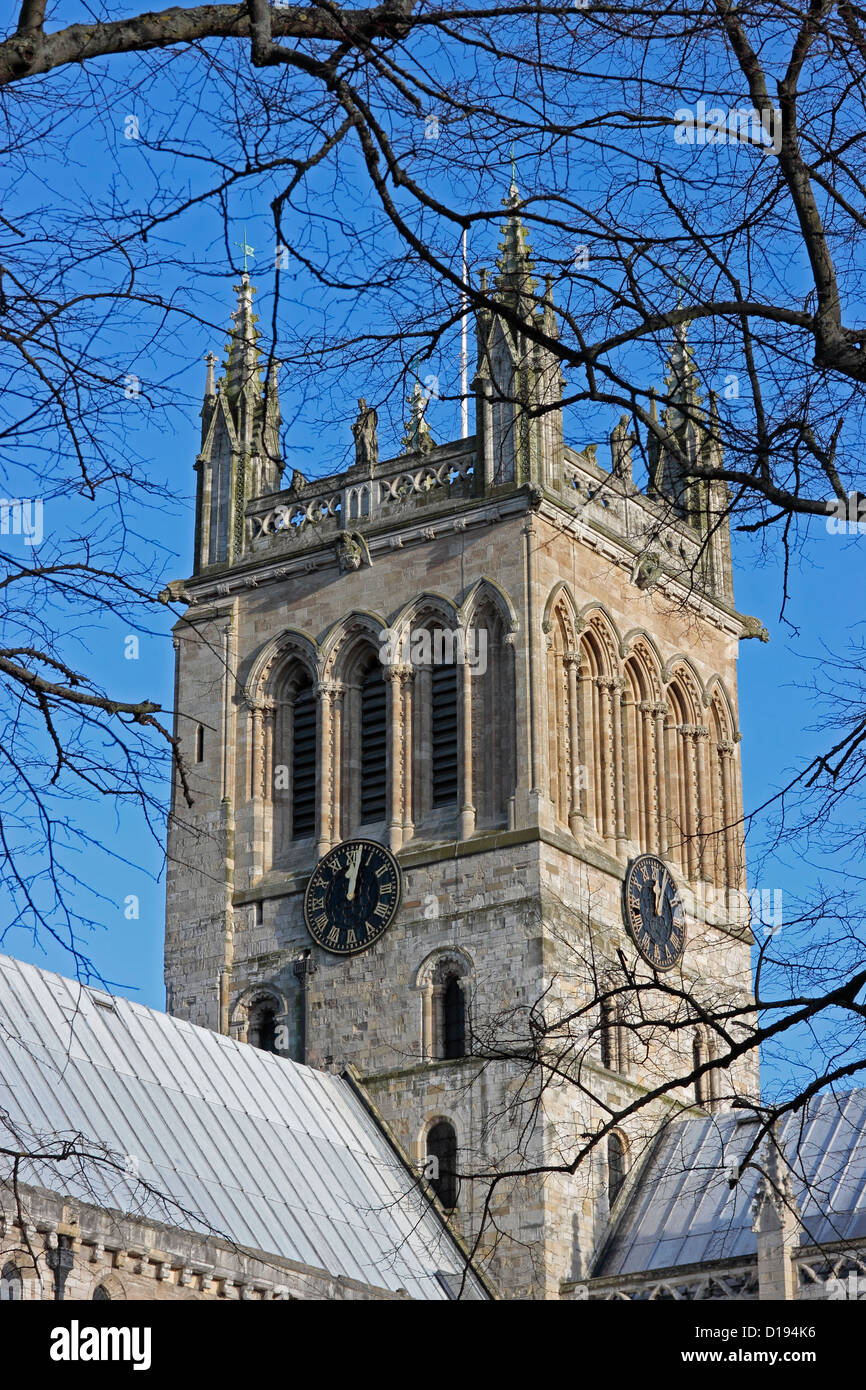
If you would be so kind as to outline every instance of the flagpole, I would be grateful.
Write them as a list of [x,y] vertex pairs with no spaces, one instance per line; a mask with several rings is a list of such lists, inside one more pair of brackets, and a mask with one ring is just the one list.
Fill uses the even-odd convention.
[[[461,294],[462,303],[461,344],[460,368],[461,374],[461,438],[466,439],[469,434],[468,337],[468,296],[465,290]],[[467,260],[467,229],[464,228],[462,238],[462,277],[464,285],[468,283]]]

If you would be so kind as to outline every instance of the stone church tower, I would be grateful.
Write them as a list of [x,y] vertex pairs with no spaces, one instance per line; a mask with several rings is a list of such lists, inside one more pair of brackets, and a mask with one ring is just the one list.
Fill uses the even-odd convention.
[[[175,783],[168,849],[166,976],[169,1012],[318,1067],[356,1067],[370,1096],[414,1161],[439,1160],[438,1194],[467,1235],[475,1230],[486,1186],[463,1176],[560,1164],[618,1108],[712,1050],[706,1035],[643,1044],[614,1005],[593,1003],[628,968],[650,977],[623,922],[621,890],[629,861],[645,850],[662,856],[681,890],[688,926],[679,978],[714,997],[750,1001],[749,927],[729,892],[744,888],[735,670],[744,621],[734,609],[724,490],[689,482],[685,461],[717,450],[713,411],[704,414],[685,333],[673,344],[664,422],[671,448],[652,448],[649,494],[634,485],[627,420],[612,431],[610,469],[563,441],[559,362],[532,338],[533,325],[557,331],[551,288],[537,289],[515,187],[511,188],[493,295],[508,313],[477,316],[476,436],[435,445],[417,395],[400,457],[379,462],[373,416],[364,404],[355,429],[357,462],[343,473],[282,487],[276,379],[264,380],[249,279],[243,276],[222,378],[209,357],[202,420],[193,576],[171,591],[190,605],[175,630],[177,730],[187,754],[193,806]],[[685,1106],[722,1104],[717,1084],[701,1079],[697,1094],[663,1097],[626,1132],[611,1133],[574,1175],[509,1177],[497,1186],[484,1247],[506,1295],[558,1298],[560,1281],[585,1275],[659,1123]],[[314,946],[303,924],[303,891],[320,855],[354,835],[384,842],[398,857],[404,881],[402,906],[391,928],[367,951],[341,958]],[[539,1089],[532,1047],[564,1011],[581,1019],[558,1066],[564,1078]],[[758,1078],[746,1063],[725,1084],[754,1093]]]

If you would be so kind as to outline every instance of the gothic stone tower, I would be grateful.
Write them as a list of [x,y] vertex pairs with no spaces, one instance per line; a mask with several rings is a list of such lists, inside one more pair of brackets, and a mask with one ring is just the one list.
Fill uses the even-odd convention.
[[[622,921],[621,892],[628,861],[643,850],[662,855],[684,893],[689,934],[679,977],[712,996],[750,1000],[748,921],[709,891],[743,887],[735,659],[745,624],[734,608],[725,521],[706,558],[696,563],[714,502],[681,479],[686,450],[716,448],[683,338],[677,340],[668,395],[682,407],[666,424],[677,449],[655,451],[649,496],[634,486],[626,424],[613,430],[611,470],[563,442],[558,360],[532,340],[533,324],[556,332],[550,289],[537,296],[516,191],[512,188],[494,290],[502,309],[477,318],[476,436],[435,445],[416,399],[401,457],[380,463],[367,412],[356,426],[358,462],[343,473],[281,488],[276,383],[263,384],[250,285],[244,275],[222,380],[209,361],[199,462],[194,574],[171,591],[189,605],[175,632],[177,729],[188,755],[192,808],[175,785],[168,848],[166,979],[170,1012],[318,1067],[356,1067],[372,1099],[416,1162],[432,1151],[443,1161],[438,1192],[466,1233],[474,1230],[485,1187],[465,1179],[456,1192],[447,1170],[486,1172],[557,1163],[615,1107],[683,1069],[673,1043],[636,1053],[617,1017],[601,1017],[581,1052],[581,1082],[533,1091],[526,1019],[590,1005],[599,982],[626,965],[649,976]],[[715,1088],[666,1098],[570,1176],[511,1178],[496,1189],[489,1268],[507,1296],[557,1298],[561,1280],[583,1276],[609,1229],[621,1174],[638,1169],[651,1130],[679,1107],[720,1103]],[[389,845],[405,876],[402,908],[390,929],[366,952],[339,958],[312,944],[303,923],[303,891],[319,856],[357,834]],[[402,636],[461,636],[477,663],[407,659]],[[738,1091],[756,1090],[755,1068],[743,1063],[729,1080]],[[507,1034],[521,1042],[514,1055],[491,1060],[491,1043]]]

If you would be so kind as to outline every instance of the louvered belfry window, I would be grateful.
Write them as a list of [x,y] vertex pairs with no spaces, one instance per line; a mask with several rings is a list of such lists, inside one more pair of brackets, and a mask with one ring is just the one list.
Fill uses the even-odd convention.
[[384,819],[386,814],[387,792],[387,748],[386,687],[381,668],[378,664],[370,668],[361,684],[361,818],[364,823]]
[[432,805],[436,807],[454,804],[457,800],[458,762],[457,669],[452,663],[433,666],[431,695],[432,713]]
[[292,835],[296,840],[313,835],[315,826],[316,771],[316,701],[312,685],[308,684],[296,692],[292,714]]

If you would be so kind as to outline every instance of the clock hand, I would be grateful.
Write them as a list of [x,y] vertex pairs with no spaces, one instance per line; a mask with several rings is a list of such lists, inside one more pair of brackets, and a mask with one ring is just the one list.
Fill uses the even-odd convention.
[[356,883],[361,861],[363,851],[360,846],[354,853],[346,872],[349,880],[349,885],[347,895],[347,901],[354,900]]

